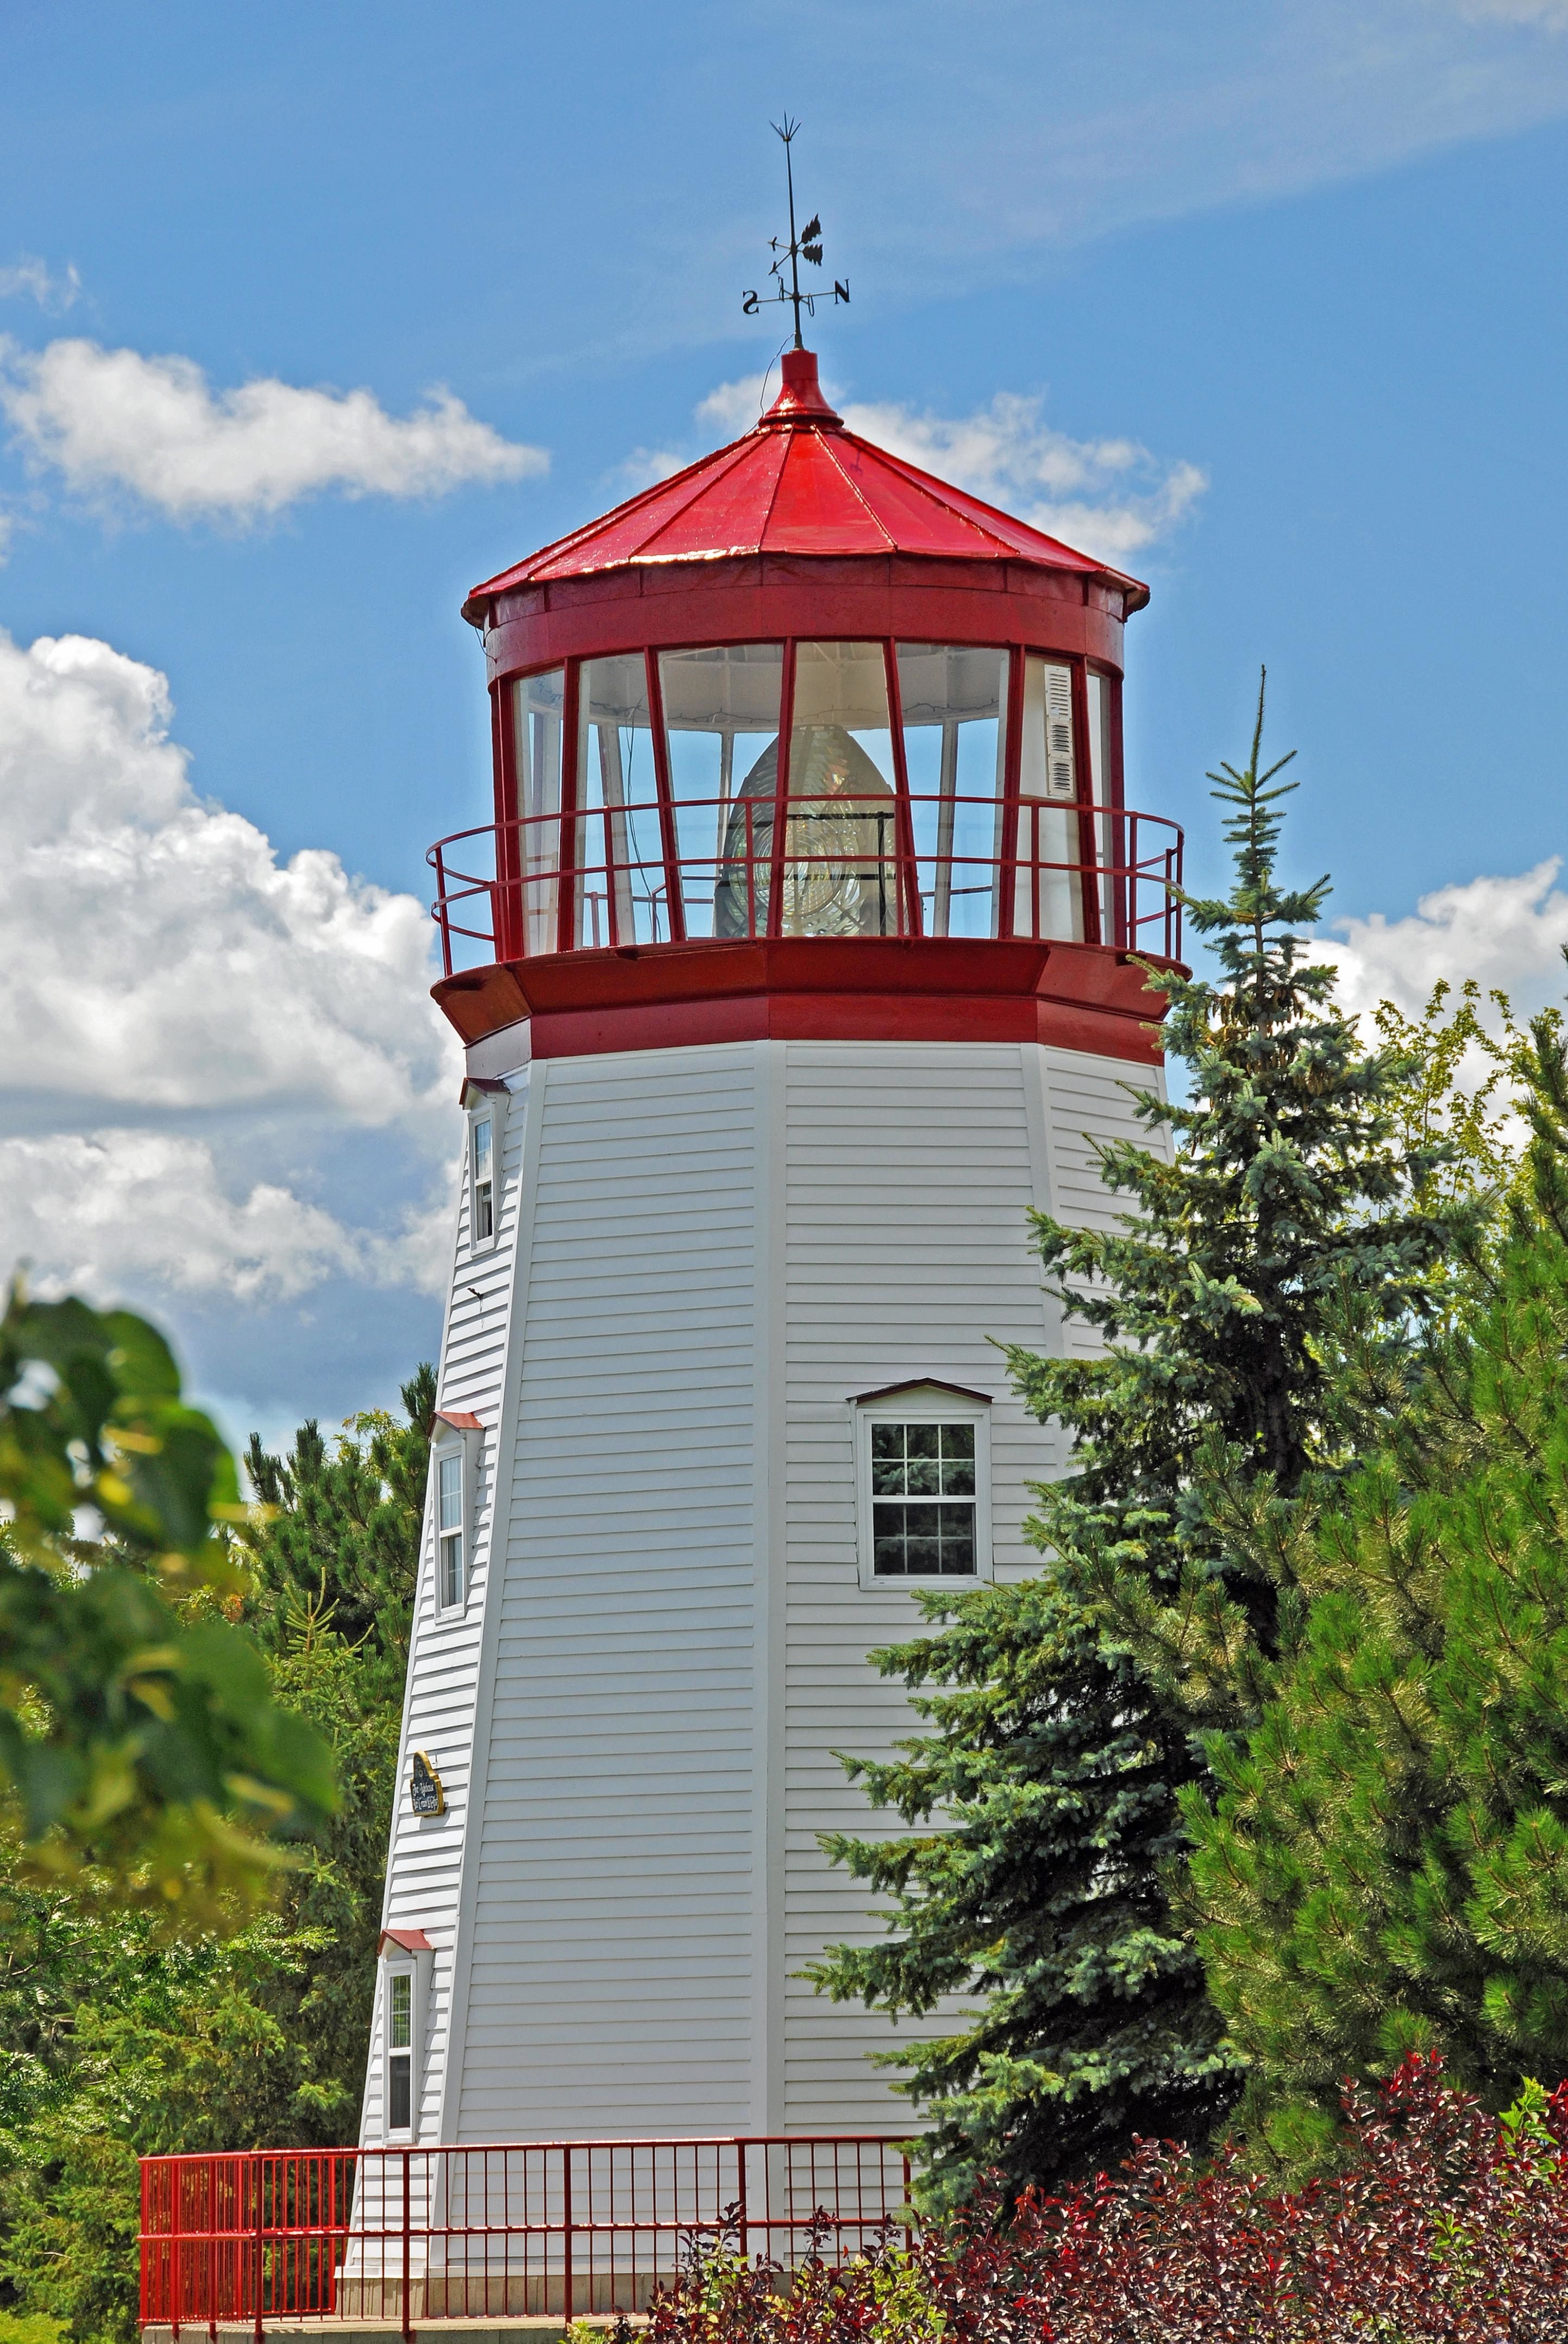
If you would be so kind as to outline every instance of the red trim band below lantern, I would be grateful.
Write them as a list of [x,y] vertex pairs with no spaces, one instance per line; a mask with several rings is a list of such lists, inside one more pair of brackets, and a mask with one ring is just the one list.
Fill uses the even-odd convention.
[[[910,938],[759,938],[627,947],[616,952],[574,952],[477,968],[440,980],[431,993],[463,1041],[470,1046],[523,1020],[530,1026],[525,1055],[543,1058],[768,1038],[976,1042],[1038,1042],[1152,1066],[1159,1063],[1163,996],[1148,989],[1144,967],[1128,953],[1087,944]],[[1179,965],[1150,955],[1156,968]]]

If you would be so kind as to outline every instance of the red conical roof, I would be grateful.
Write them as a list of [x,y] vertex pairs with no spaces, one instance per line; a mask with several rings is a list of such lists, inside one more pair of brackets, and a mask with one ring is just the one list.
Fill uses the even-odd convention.
[[473,589],[463,614],[481,624],[491,598],[520,587],[587,575],[630,564],[678,563],[764,553],[846,556],[903,554],[948,560],[1022,561],[1103,581],[1124,590],[1129,612],[1148,602],[1148,588],[905,461],[846,429],[820,392],[814,354],[791,350],[784,358],[784,389],[752,431]]

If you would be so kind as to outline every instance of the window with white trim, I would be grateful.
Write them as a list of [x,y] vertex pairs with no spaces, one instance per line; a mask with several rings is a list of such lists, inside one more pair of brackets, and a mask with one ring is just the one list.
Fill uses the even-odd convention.
[[875,1577],[974,1577],[976,1551],[976,1426],[972,1423],[876,1421],[870,1427],[873,1568]]
[[489,1112],[473,1116],[470,1128],[471,1242],[475,1247],[492,1241],[495,1233],[494,1121]]
[[879,1586],[951,1584],[989,1577],[991,1565],[988,1404],[983,1398],[934,1384],[914,1384],[855,1402],[860,1567],[863,1584]]
[[466,1592],[465,1517],[466,1510],[465,1459],[461,1447],[439,1451],[436,1458],[436,1501],[439,1604],[444,1609],[461,1605]]
[[411,1968],[388,1968],[385,1975],[385,2029],[387,2051],[387,2129],[389,2133],[410,2132],[412,2128],[414,2084],[415,1977]]

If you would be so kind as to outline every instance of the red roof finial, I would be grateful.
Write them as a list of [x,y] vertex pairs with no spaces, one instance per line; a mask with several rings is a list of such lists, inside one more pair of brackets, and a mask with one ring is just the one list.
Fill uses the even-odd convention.
[[803,348],[784,352],[782,362],[783,385],[777,398],[760,419],[759,428],[813,423],[824,429],[843,429],[843,419],[828,404],[819,387],[816,354]]

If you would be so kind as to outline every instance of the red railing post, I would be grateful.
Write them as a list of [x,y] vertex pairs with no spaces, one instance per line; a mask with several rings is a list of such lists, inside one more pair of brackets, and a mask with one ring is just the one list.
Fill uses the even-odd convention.
[[1103,941],[1100,894],[1101,858],[1096,835],[1093,803],[1093,764],[1089,753],[1089,727],[1086,669],[1081,658],[1069,664],[1071,720],[1075,756],[1075,772],[1078,777],[1077,825],[1077,852],[1085,942],[1097,945]]
[[450,923],[446,901],[447,891],[441,844],[438,844],[431,851],[437,883],[437,897],[434,913],[440,925],[444,976],[450,976],[453,974],[452,965]]
[[657,652],[650,649],[645,654],[646,688],[668,917],[671,942],[685,942],[686,929],[679,843]]
[[784,889],[789,817],[790,756],[793,729],[796,652],[795,641],[786,640],[781,683],[781,708],[776,755],[774,826],[770,845],[770,890],[766,923],[767,936],[775,937],[784,935]]
[[896,932],[900,936],[922,935],[923,924],[902,708],[901,687],[895,643],[891,640],[884,643],[885,683],[889,705],[890,736],[895,794],[895,867],[897,912]]
[[140,2167],[140,2221],[138,2288],[139,2302],[139,2325],[145,2329],[150,2322],[150,2299],[149,2277],[151,2234],[150,2212],[152,2167],[147,2161],[143,2160]]
[[410,2275],[411,2209],[411,2151],[405,2147],[402,2152],[402,2283],[401,2324],[403,2336],[407,2340],[412,2334]]
[[172,2168],[173,2186],[169,2253],[171,2274],[170,2304],[170,2321],[172,2337],[177,2344],[180,2332],[181,2290],[182,2273],[180,2250],[183,2191],[183,2169],[177,2162]]
[[569,2324],[574,2316],[573,2223],[572,2147],[566,2144],[562,2148],[562,2207],[561,2226],[562,2246],[562,2319]]
[[738,2138],[735,2145],[737,2156],[737,2183],[735,2202],[738,2209],[738,2241],[743,2264],[748,2258],[747,2191],[747,2141]]
[[255,2247],[253,2334],[257,2344],[260,2344],[263,2338],[264,2209],[264,2165],[258,2152],[254,2160],[255,2204],[254,2243]]
[[216,2344],[218,2289],[217,2268],[217,2159],[215,2155],[207,2159],[207,2236],[204,2259],[207,2301],[207,2332],[212,2344]]
[[564,954],[576,948],[580,941],[578,896],[583,874],[579,863],[579,813],[584,777],[579,771],[581,661],[567,662],[561,725],[559,833],[557,929],[555,949]]

